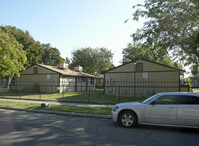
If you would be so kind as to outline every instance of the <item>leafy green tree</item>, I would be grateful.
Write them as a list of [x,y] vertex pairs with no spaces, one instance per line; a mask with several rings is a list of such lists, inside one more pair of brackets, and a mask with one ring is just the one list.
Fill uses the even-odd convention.
[[1,26],[1,27],[4,31],[5,32],[10,34],[10,35],[14,36],[17,41],[23,45],[23,49],[26,53],[27,59],[25,66],[26,67],[28,67],[34,64],[40,63],[42,58],[43,50],[43,48],[39,41],[36,42],[29,33],[28,31],[24,31],[15,27],[9,26]]
[[72,63],[71,62],[69,58],[67,57],[66,56],[65,62],[68,64]]
[[62,58],[60,53],[58,49],[56,48],[51,47],[51,45],[49,44],[44,44],[42,45],[44,49],[43,52],[42,59],[42,63],[45,64],[55,66],[60,63],[63,63],[65,60]]
[[71,69],[72,68],[79,65],[83,67],[84,72],[86,72],[94,75],[99,75],[101,71],[110,69],[111,68],[115,66],[112,63],[113,53],[109,50],[105,48],[98,48],[94,49],[90,48],[80,48],[82,49],[78,49],[72,52],[72,62],[70,65]]
[[[142,16],[147,20],[142,28],[137,30],[136,33],[132,34],[133,40],[142,42],[146,46],[154,46],[166,54],[167,54],[169,50],[172,50],[173,56],[175,56],[179,59],[186,61],[185,65],[192,64],[193,66],[193,71],[198,71],[199,61],[199,0],[146,0],[144,5],[139,5],[133,7],[137,10],[133,13],[133,20],[139,20]],[[195,74],[198,72],[194,72]]]
[[182,65],[181,65],[178,63],[173,61],[171,57],[163,52],[160,51],[162,50],[156,47],[152,47],[144,46],[143,44],[139,43],[135,43],[133,44],[129,43],[125,49],[124,47],[122,54],[123,54],[123,58],[122,63],[123,64],[129,61],[139,59],[144,59],[156,62],[174,67],[176,67],[182,69]]
[[145,47],[140,43],[135,43],[133,44],[129,43],[125,49],[124,47],[122,54],[123,54],[123,58],[122,63],[125,63],[131,60],[133,60],[137,59],[142,58],[153,61],[158,61],[158,56],[156,52],[153,48],[149,48]]
[[192,65],[192,70],[191,68],[192,72],[194,72],[192,77],[191,78],[192,81],[195,82],[199,83],[199,67],[193,67]]
[[185,84],[189,85],[189,91],[192,91],[192,87],[193,87],[191,84],[191,79],[189,78],[185,78],[184,80]]
[[37,41],[30,45],[26,51],[27,55],[26,55],[28,59],[28,63],[26,63],[26,67],[29,66],[43,62],[42,61],[42,55],[44,51],[43,49],[44,49],[39,41]]
[[14,75],[20,76],[20,71],[24,70],[24,64],[26,63],[26,59],[27,60],[25,51],[23,49],[23,45],[22,45],[12,36],[6,33],[0,28],[0,65],[0,76],[3,77],[8,77],[8,83],[7,87],[9,87],[11,79],[12,79]]

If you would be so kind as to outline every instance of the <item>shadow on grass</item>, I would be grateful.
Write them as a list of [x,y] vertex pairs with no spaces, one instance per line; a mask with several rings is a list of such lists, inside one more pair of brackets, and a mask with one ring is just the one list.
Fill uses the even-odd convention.
[[106,115],[110,115],[111,111],[111,108],[95,107],[78,106],[61,105],[53,105],[53,104],[49,107],[42,107],[40,103],[34,103],[22,102],[6,101],[1,101],[0,104],[0,106],[6,107],[10,107],[21,108],[28,109],[43,110],[58,111],[67,112],[82,113],[97,114]]
[[42,101],[46,101],[63,102],[67,102],[82,103],[101,104],[114,104],[122,102],[143,101],[145,98],[140,98],[126,97],[122,97],[107,95],[104,94],[102,89],[96,89],[98,90],[79,92],[60,93],[46,94],[37,94],[23,93],[19,93],[17,94],[13,92],[12,93],[10,92],[4,93],[4,95],[3,96],[1,92],[0,95],[1,98],[16,99],[31,100]]

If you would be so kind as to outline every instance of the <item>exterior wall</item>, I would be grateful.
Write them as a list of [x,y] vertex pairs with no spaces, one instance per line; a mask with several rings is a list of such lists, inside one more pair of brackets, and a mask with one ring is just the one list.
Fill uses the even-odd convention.
[[[22,72],[21,73],[20,77],[17,77],[15,83],[16,81],[17,89],[18,89],[22,90],[26,88],[27,90],[33,88],[33,86],[37,84],[41,86],[40,91],[43,93],[53,93],[58,92],[59,82],[59,74],[49,70],[36,65],[33,66]],[[33,73],[33,68],[36,67],[38,68],[38,73],[36,74]]]
[[75,92],[75,77],[63,76],[61,74],[60,78],[60,82],[59,93],[62,93],[63,91],[66,92]]
[[[65,76],[61,76],[60,79],[60,93],[64,92],[62,91],[67,92],[74,92],[78,91],[77,92],[90,90],[94,90],[96,89],[95,80],[93,78],[79,77],[73,77]],[[91,84],[91,79],[92,80],[94,80],[94,82],[92,82],[94,84]]]
[[[41,93],[55,93],[72,92],[81,91],[94,90],[96,89],[95,80],[94,78],[83,77],[67,76],[62,75],[58,73],[42,67],[35,65],[31,67],[22,72],[21,71],[21,76],[18,78],[16,78],[16,84],[17,89],[24,90],[26,89],[27,90],[32,88],[36,85],[40,86],[40,89]],[[37,68],[37,74],[34,73],[34,68]],[[91,83],[92,81],[92,85]]]
[[95,82],[96,82],[94,78],[84,78],[78,77],[77,80],[77,91],[82,91],[95,90],[96,89],[96,85]]
[[[169,71],[167,70],[172,71],[170,70],[175,71],[176,71],[175,69],[171,68],[158,64],[142,60],[138,60],[137,59],[136,64],[141,63],[143,63],[143,71]],[[135,62],[130,62],[132,63],[129,63],[125,65],[119,66],[119,67],[109,71],[110,72],[131,72],[136,70],[133,68],[137,66],[133,63]]]
[[96,73],[96,88],[103,89],[104,89],[104,74],[101,74],[97,75]]
[[183,85],[182,87],[181,85],[180,91],[183,92],[190,92],[190,87],[187,85]]
[[135,70],[136,66],[133,62],[119,67],[109,71],[109,72],[105,73],[105,94],[119,96],[117,95],[124,96],[138,96],[136,97],[143,96],[141,97],[146,96],[154,94],[152,93],[163,92],[175,92],[180,90],[179,83],[180,82],[179,71],[172,68],[160,65],[155,63],[149,62],[143,60],[139,60],[135,63],[143,63],[143,71],[139,72]]
[[96,87],[101,88],[103,88],[104,84],[104,78],[96,78]]

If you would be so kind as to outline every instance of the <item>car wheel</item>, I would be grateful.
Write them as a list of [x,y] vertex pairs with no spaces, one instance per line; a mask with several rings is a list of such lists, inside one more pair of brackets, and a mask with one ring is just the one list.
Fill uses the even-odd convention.
[[134,113],[130,111],[123,111],[120,115],[119,117],[119,121],[122,126],[127,127],[135,127],[137,124],[137,118],[135,114],[136,113]]

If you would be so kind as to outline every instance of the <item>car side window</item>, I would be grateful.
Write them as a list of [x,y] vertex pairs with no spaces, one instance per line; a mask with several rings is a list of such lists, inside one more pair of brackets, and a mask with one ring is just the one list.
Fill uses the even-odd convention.
[[199,104],[199,97],[195,96],[185,96],[181,95],[183,96],[179,96],[179,103],[182,104]]
[[165,95],[163,96],[158,97],[155,101],[155,104],[177,104],[177,97],[173,95]]

